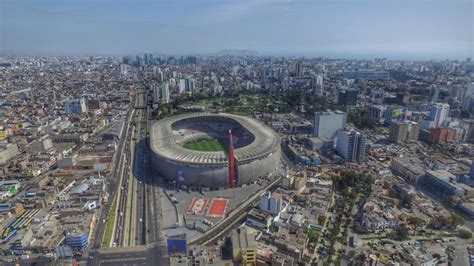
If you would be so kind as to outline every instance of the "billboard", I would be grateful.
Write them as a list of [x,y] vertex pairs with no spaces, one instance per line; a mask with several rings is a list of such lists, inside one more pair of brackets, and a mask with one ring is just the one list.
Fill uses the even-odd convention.
[[168,238],[167,240],[168,254],[172,255],[173,254],[185,254],[187,253],[187,249],[186,238],[180,239],[182,238]]

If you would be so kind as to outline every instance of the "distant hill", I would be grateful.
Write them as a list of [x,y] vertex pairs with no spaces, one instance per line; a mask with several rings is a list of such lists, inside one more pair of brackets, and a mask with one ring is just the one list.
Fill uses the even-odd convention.
[[244,49],[225,49],[216,53],[216,55],[222,56],[226,55],[233,56],[255,56],[259,54],[256,51]]

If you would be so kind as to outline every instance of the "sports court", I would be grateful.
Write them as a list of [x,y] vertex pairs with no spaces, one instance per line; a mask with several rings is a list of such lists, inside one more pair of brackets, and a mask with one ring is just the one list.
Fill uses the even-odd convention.
[[206,205],[207,207],[208,199],[206,198],[198,198],[194,197],[192,201],[187,210],[187,213],[190,214],[196,214],[203,215],[205,211]]
[[211,204],[208,211],[208,216],[215,217],[221,217],[225,215],[226,210],[228,203],[228,199],[220,198],[213,198],[211,202]]

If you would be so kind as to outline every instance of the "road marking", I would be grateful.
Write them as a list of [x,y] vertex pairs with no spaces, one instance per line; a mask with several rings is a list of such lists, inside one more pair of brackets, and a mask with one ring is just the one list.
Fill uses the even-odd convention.
[[102,263],[106,263],[123,262],[132,261],[141,260],[139,261],[144,260],[148,259],[145,257],[134,257],[136,258],[132,258],[116,259],[112,259],[102,260],[99,262],[99,266]]

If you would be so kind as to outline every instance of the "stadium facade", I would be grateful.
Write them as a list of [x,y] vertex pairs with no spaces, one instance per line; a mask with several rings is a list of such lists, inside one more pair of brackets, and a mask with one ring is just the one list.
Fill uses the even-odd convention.
[[235,178],[238,186],[250,183],[261,177],[265,176],[274,171],[278,165],[281,153],[279,136],[271,129],[253,118],[222,113],[218,114],[210,113],[192,113],[165,118],[156,122],[151,126],[150,137],[150,144],[152,152],[152,162],[154,170],[162,177],[186,185],[191,185],[199,187],[222,188],[229,187],[229,164],[228,155],[223,151],[203,151],[191,150],[183,147],[184,143],[208,138],[221,139],[228,139],[229,130],[233,131],[233,137],[235,165]]

